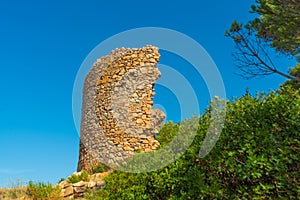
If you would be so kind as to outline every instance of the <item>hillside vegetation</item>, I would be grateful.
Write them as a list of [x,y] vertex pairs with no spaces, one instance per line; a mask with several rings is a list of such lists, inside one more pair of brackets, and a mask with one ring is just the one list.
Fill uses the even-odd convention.
[[[117,171],[105,177],[105,186],[93,192],[87,192],[84,199],[95,200],[125,199],[146,200],[205,199],[300,199],[300,165],[299,161],[300,155],[300,91],[292,88],[287,84],[276,92],[271,92],[267,94],[258,94],[254,97],[248,94],[226,104],[226,117],[223,131],[216,145],[206,157],[200,159],[198,155],[209,125],[211,111],[210,107],[196,122],[198,126],[197,133],[191,145],[181,157],[166,167],[158,170],[146,173],[128,173]],[[43,200],[62,199],[56,185],[30,182],[28,186],[24,187],[0,190],[0,199],[39,199]],[[168,122],[162,128],[157,139],[161,144],[160,148],[164,148],[174,137],[178,131],[179,124]]]
[[[103,188],[93,193],[86,194],[86,199],[158,199],[162,200],[181,199],[300,199],[300,170],[299,165],[300,151],[300,96],[298,91],[292,89],[287,86],[269,94],[258,94],[254,97],[248,94],[232,102],[228,102],[226,106],[227,112],[224,129],[216,145],[208,155],[202,159],[197,156],[208,128],[210,116],[210,108],[199,119],[199,127],[195,138],[192,144],[185,153],[178,160],[166,167],[157,171],[146,173],[133,173],[115,172],[107,177]],[[171,122],[164,125],[157,138],[160,142],[162,147],[174,137],[178,125]]]

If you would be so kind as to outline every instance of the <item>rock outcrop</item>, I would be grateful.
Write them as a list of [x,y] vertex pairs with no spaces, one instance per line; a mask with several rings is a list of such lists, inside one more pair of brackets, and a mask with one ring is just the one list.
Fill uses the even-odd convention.
[[93,65],[85,80],[83,93],[82,114],[80,136],[80,152],[78,166],[78,171],[89,168],[94,165],[101,163],[105,164],[111,167],[119,165],[123,163],[137,151],[146,152],[154,150],[159,146],[159,142],[153,136],[157,133],[159,127],[165,116],[164,112],[157,110],[152,110],[154,90],[154,85],[156,81],[161,75],[156,65],[160,59],[160,55],[157,47],[151,46],[146,46],[141,48],[124,48],[113,50],[110,55],[98,59]]
[[[88,177],[88,181],[82,181],[75,183],[69,183],[66,181],[62,181],[61,183],[57,184],[61,191],[61,199],[74,199],[83,198],[86,192],[89,191],[93,191],[99,189],[104,186],[105,182],[104,183],[104,178],[109,175],[110,171],[108,172],[98,173],[91,175]],[[75,175],[79,175],[80,171],[79,173],[75,173]]]

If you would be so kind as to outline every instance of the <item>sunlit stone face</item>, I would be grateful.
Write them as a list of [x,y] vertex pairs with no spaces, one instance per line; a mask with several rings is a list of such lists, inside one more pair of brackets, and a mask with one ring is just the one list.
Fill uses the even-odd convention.
[[133,155],[135,151],[147,152],[154,150],[159,146],[159,142],[155,140],[154,136],[158,131],[159,126],[165,117],[165,114],[161,111],[151,109],[153,104],[154,86],[156,81],[161,75],[156,65],[160,58],[157,47],[147,46],[142,48],[127,49],[123,48],[112,51],[110,55],[103,57],[95,62],[92,69],[86,77],[83,95],[82,115],[81,126],[81,146],[78,170],[85,169],[90,165],[99,162],[109,165],[118,165]]

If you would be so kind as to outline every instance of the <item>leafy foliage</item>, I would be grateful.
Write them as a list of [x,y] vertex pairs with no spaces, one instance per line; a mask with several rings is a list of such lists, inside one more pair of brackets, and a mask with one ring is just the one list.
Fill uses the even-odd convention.
[[85,171],[81,171],[80,174],[76,175],[78,174],[72,174],[69,178],[68,176],[67,182],[70,183],[76,183],[82,181],[88,181],[89,179],[89,174]]
[[[300,93],[287,87],[283,87],[277,92],[272,92],[268,95],[260,94],[254,97],[247,94],[233,102],[228,102],[226,119],[223,131],[217,144],[205,158],[199,160],[198,153],[208,129],[210,120],[210,108],[200,117],[198,130],[193,142],[184,155],[166,167],[156,171],[145,173],[132,173],[116,172],[106,177],[106,185],[100,190],[88,195],[87,199],[208,199],[300,199],[300,165],[299,161],[300,155]],[[172,130],[176,129],[179,124],[167,123],[158,136],[162,145],[168,143],[172,137]]]
[[160,143],[159,149],[160,148],[162,148],[166,146],[175,136],[178,131],[178,124],[174,123],[171,121],[166,123],[165,123],[161,129],[160,132],[156,138]]
[[109,169],[110,168],[105,165],[101,163],[100,163],[96,165],[91,167],[88,171],[87,169],[87,173],[91,175],[97,173],[101,173],[105,172],[109,170]]
[[299,1],[295,0],[256,0],[257,4],[252,6],[252,11],[262,16],[252,21],[252,24],[258,32],[258,37],[262,38],[267,41],[271,42],[272,47],[276,48],[276,50],[281,52],[286,53],[293,55],[300,55],[300,6]]
[[[300,88],[300,83],[299,81],[289,80],[287,81],[282,85],[287,86],[289,86],[297,90],[299,90]],[[300,78],[300,63],[298,63],[297,66],[293,67],[295,68],[290,68],[289,73],[293,76]]]
[[294,73],[287,73],[280,71],[269,54],[270,50],[274,49],[278,52],[292,56],[299,60],[300,52],[300,4],[294,0],[256,0],[257,4],[252,6],[252,12],[260,15],[260,16],[249,22],[244,25],[235,21],[231,25],[230,29],[225,32],[225,35],[233,40],[236,46],[236,51],[233,55],[236,62],[237,66],[241,71],[241,75],[246,79],[260,76],[264,76],[272,74],[277,74],[287,78],[292,85],[298,85],[300,82],[300,77]]

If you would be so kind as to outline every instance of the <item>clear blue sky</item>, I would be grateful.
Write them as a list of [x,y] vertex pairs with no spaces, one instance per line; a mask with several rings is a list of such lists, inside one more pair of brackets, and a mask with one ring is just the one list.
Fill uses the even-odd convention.
[[[267,91],[278,88],[278,85],[285,80],[276,75],[260,79],[247,81],[234,74],[236,70],[231,54],[234,50],[234,45],[229,39],[224,37],[224,32],[235,18],[244,23],[254,17],[248,12],[253,1],[219,0],[154,1],[111,1],[89,0],[85,1],[71,0],[60,1],[56,0],[41,1],[35,0],[20,1],[12,0],[3,0],[0,4],[0,102],[0,186],[5,186],[10,180],[23,179],[26,183],[28,180],[57,182],[61,177],[66,177],[75,171],[77,166],[79,143],[79,137],[74,125],[72,111],[72,90],[77,71],[84,59],[92,49],[102,41],[113,35],[129,29],[141,27],[163,27],[179,31],[193,38],[205,48],[217,65],[223,78],[228,98],[243,95],[247,86],[253,94],[257,91]],[[159,93],[156,100],[163,104],[167,105],[168,99]],[[164,64],[175,65],[185,65],[163,57]],[[168,113],[168,119],[172,119],[172,115],[176,116],[176,107]],[[287,64],[282,61],[283,70],[287,71]],[[190,73],[191,79],[194,73]]]

